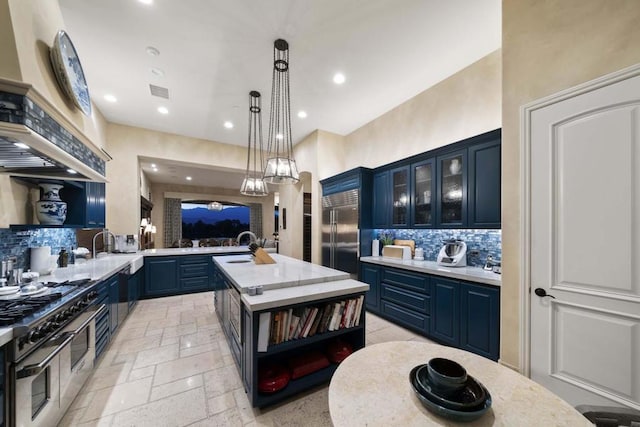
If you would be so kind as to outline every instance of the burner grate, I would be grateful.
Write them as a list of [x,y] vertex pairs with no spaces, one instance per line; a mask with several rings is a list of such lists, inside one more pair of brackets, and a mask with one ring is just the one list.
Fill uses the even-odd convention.
[[62,297],[62,293],[52,293],[41,296],[28,296],[17,299],[0,301],[0,326],[8,326],[21,320],[25,317],[33,313],[39,309],[56,300]]

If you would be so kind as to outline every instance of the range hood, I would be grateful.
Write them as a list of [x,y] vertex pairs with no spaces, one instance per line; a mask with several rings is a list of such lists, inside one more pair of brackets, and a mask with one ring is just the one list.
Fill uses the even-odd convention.
[[0,91],[0,173],[7,173],[14,176],[23,176],[39,178],[51,178],[67,180],[81,180],[105,182],[105,158],[109,159],[106,153],[99,155],[92,151],[67,129],[27,96]]

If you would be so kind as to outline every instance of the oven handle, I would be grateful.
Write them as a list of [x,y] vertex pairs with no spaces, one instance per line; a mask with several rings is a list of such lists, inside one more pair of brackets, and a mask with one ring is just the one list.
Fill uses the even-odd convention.
[[72,335],[77,335],[83,331],[91,322],[107,308],[105,304],[102,304],[99,308],[92,313],[78,328],[71,332]]
[[49,364],[67,345],[69,345],[74,338],[74,334],[69,334],[62,343],[57,346],[47,357],[40,362],[36,364],[28,365],[16,373],[17,379],[24,378],[36,375],[43,371]]

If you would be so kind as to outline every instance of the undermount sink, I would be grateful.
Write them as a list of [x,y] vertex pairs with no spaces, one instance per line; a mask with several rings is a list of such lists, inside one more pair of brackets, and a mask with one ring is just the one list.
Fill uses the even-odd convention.
[[242,259],[238,260],[232,260],[226,262],[228,263],[249,263],[253,261],[251,260],[247,260]]

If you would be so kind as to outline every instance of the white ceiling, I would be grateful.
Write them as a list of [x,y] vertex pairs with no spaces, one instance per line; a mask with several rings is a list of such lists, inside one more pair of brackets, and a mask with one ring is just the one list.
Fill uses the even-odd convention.
[[[273,41],[281,37],[289,42],[291,91],[292,131],[295,144],[317,129],[345,135],[500,47],[501,41],[501,0],[155,0],[149,6],[137,0],[59,0],[67,30],[81,59],[92,99],[108,121],[231,144],[246,145],[247,139],[249,90],[259,90],[263,96],[263,133],[267,135],[273,61]],[[170,100],[151,96],[148,84],[168,87]],[[331,81],[337,71],[345,74],[346,82],[339,86]],[[145,53],[148,46],[157,48],[161,55],[154,57]],[[103,99],[106,94],[113,94],[119,100],[112,104]],[[168,107],[169,115],[162,115],[156,111],[159,106]],[[296,115],[298,110],[306,110],[308,117],[300,120]],[[156,76],[150,70],[155,67],[165,72],[163,77]],[[234,129],[226,129],[222,124],[228,120],[234,123]]]

